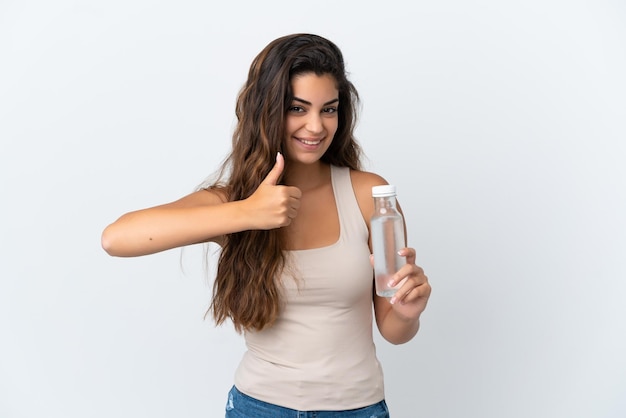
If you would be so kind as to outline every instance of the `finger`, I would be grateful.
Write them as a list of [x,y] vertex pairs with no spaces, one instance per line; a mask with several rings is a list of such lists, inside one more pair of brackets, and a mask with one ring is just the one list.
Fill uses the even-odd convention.
[[300,203],[299,199],[302,197],[302,193],[300,189],[298,187],[292,186],[288,186],[290,187],[287,187],[288,192],[293,201],[295,201],[299,208]]
[[277,153],[275,165],[265,178],[261,184],[276,185],[283,171],[284,167],[284,158],[280,152]]
[[404,248],[399,251],[399,255],[406,258],[406,262],[409,264],[415,264],[416,258],[416,252],[414,248],[407,247],[405,248]]
[[292,208],[291,207],[287,213],[287,215],[290,220],[295,219],[295,218],[297,215],[297,210]]
[[389,285],[390,287],[394,287],[400,283],[401,281],[410,276],[417,277],[421,276],[424,272],[422,268],[414,264],[406,264],[390,278]]
[[390,303],[394,304],[398,303],[400,304],[404,304],[412,302],[422,297],[427,297],[430,292],[430,285],[426,282],[419,285],[416,285],[410,282],[408,282],[398,290],[395,295],[391,298]]
[[[411,295],[408,301],[412,301],[418,297],[413,295],[414,289],[421,289],[422,293],[425,289],[430,291],[430,286],[428,282],[428,279],[421,267],[407,264],[397,273],[389,283],[389,287],[398,287],[398,289],[390,301],[393,304],[399,301],[403,303],[407,302],[407,295]],[[403,271],[404,267],[411,267],[411,271],[408,275],[404,276]]]
[[410,303],[416,301],[419,299],[423,299],[427,300],[430,296],[431,292],[431,288],[430,283],[426,282],[414,288],[409,292],[405,296],[404,300],[400,302],[403,304]]

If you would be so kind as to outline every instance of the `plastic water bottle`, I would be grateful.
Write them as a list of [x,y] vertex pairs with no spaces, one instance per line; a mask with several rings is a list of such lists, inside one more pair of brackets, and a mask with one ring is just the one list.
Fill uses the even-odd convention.
[[375,205],[375,211],[370,222],[372,245],[374,260],[375,286],[377,295],[385,297],[392,297],[403,282],[401,282],[394,287],[389,287],[388,283],[392,275],[396,273],[405,263],[405,258],[398,255],[398,251],[406,246],[405,242],[404,221],[396,206],[396,187],[392,185],[373,186],[372,193]]

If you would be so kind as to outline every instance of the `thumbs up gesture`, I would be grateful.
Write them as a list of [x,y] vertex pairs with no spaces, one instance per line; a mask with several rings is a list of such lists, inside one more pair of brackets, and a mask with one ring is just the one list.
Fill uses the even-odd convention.
[[297,187],[276,185],[284,169],[284,157],[278,152],[275,165],[253,194],[245,200],[248,205],[252,210],[251,215],[253,219],[254,229],[261,229],[265,230],[283,227],[289,225],[296,216],[300,205],[301,191]]

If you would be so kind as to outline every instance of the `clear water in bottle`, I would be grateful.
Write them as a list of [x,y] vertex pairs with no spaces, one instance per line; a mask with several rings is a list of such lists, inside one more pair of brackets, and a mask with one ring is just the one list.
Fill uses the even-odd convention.
[[396,210],[395,187],[391,185],[377,186],[372,189],[372,194],[375,201],[375,212],[370,223],[374,261],[375,284],[377,296],[392,297],[403,282],[393,287],[389,287],[388,283],[391,276],[399,270],[405,263],[405,258],[398,255],[398,251],[405,247],[404,228],[403,216]]

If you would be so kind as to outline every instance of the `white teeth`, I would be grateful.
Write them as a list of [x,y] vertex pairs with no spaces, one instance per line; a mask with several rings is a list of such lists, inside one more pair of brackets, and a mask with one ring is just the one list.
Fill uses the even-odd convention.
[[320,143],[322,141],[309,141],[302,139],[300,139],[301,142],[307,145],[316,145]]

